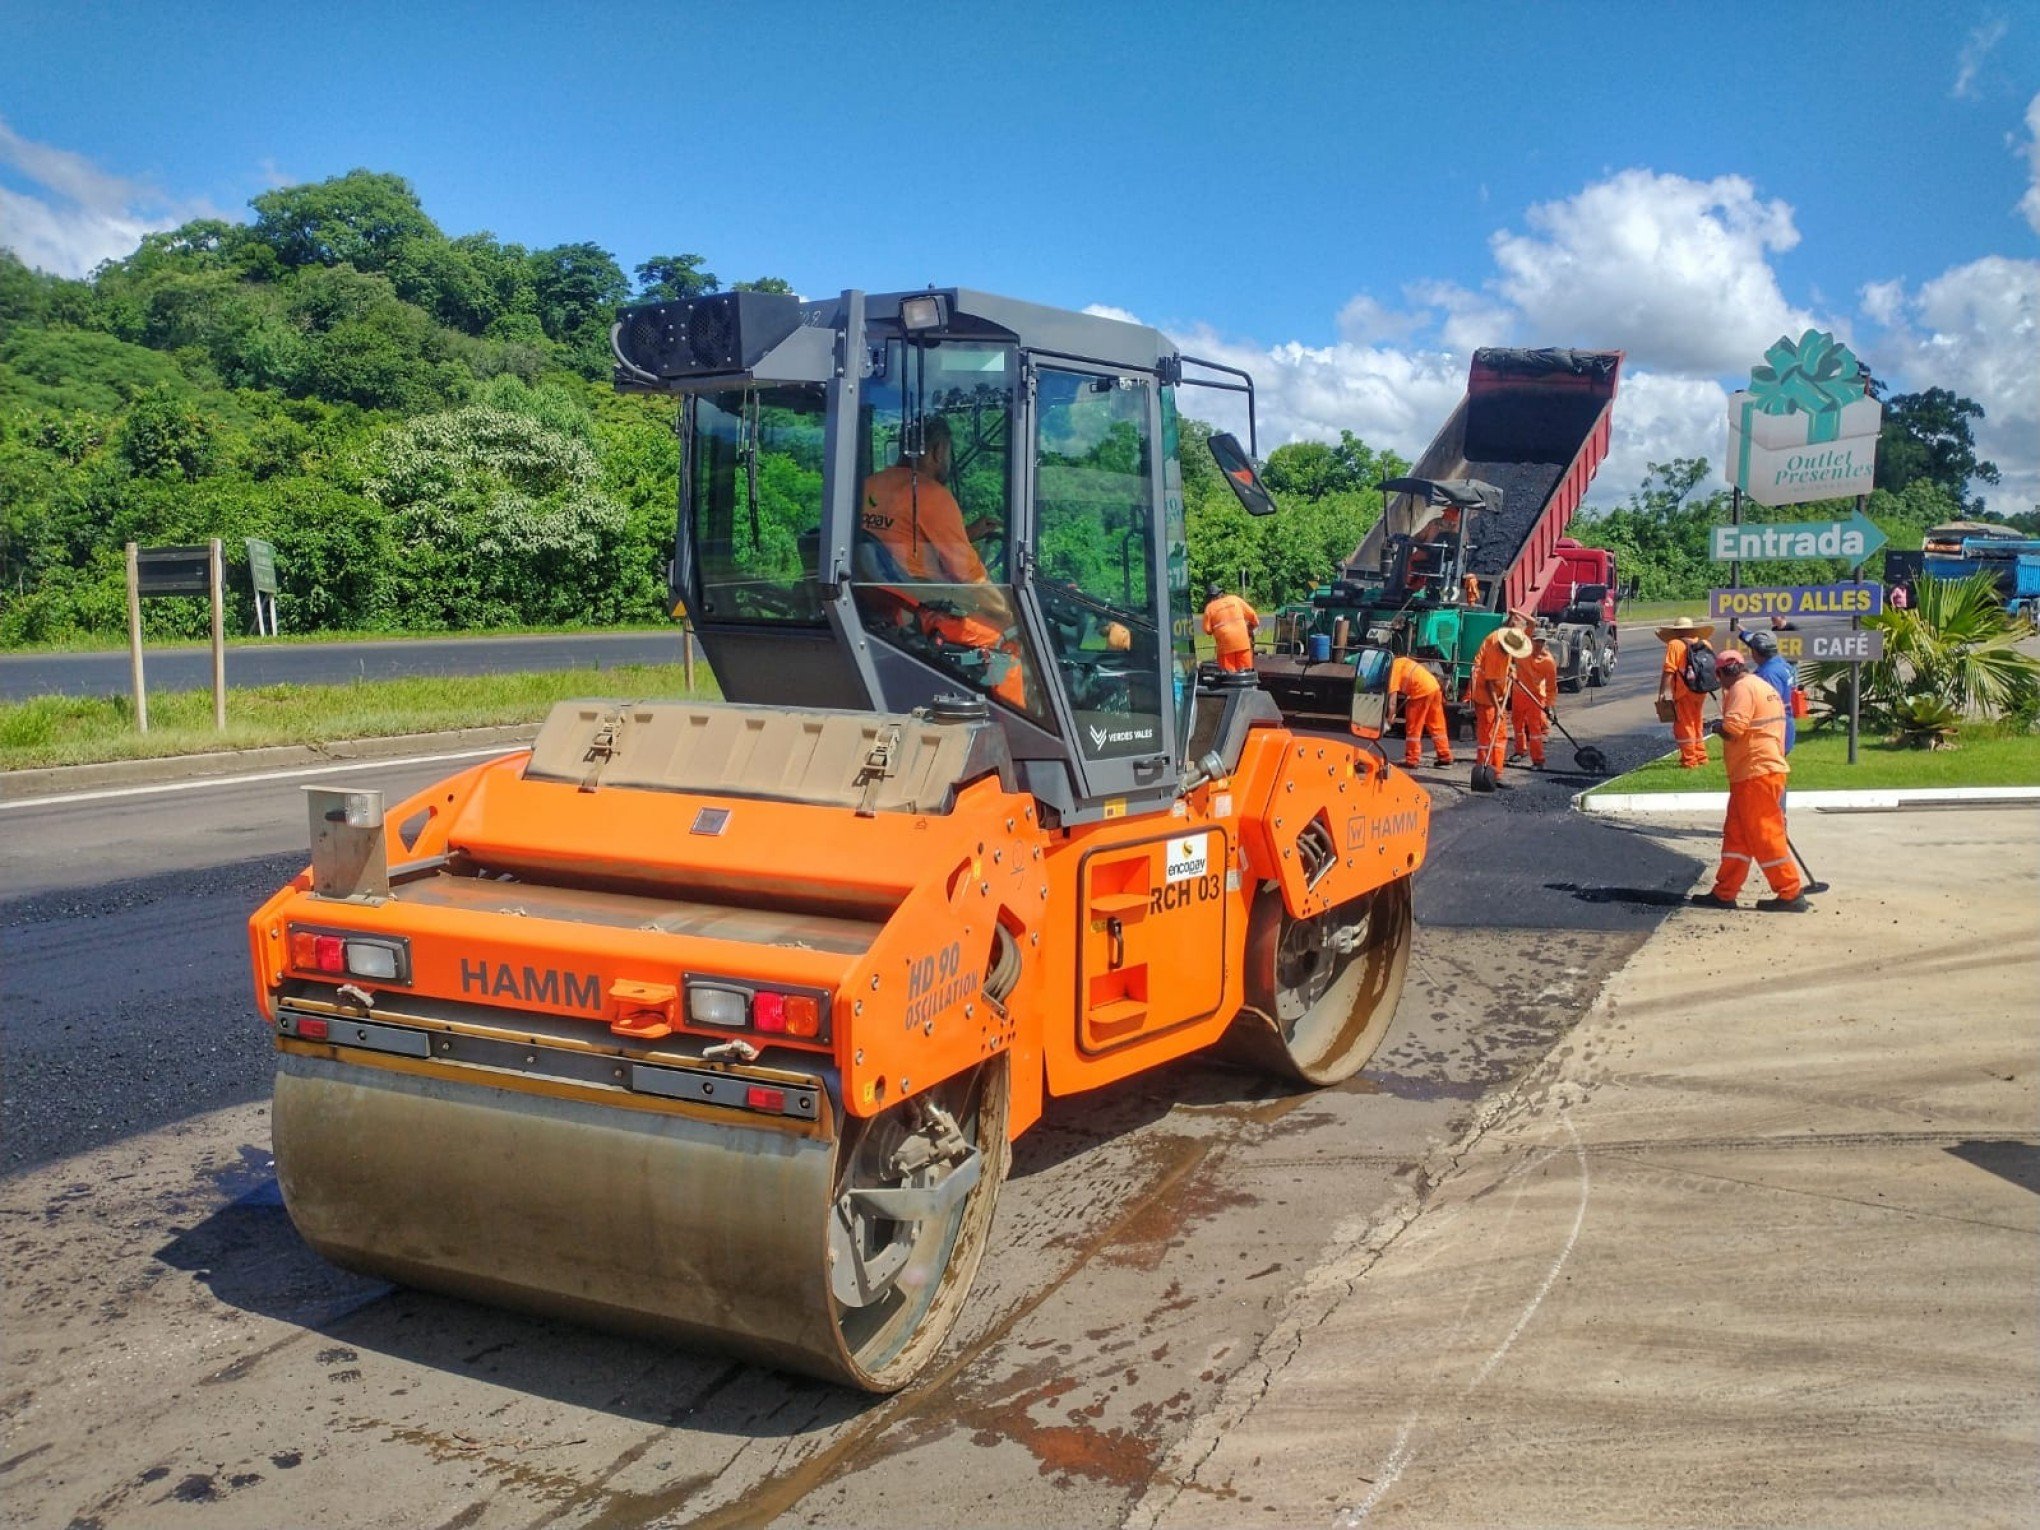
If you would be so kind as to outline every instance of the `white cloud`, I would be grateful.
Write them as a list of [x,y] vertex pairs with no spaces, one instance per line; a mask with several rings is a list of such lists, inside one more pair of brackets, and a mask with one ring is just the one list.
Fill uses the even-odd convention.
[[1972,99],[1976,98],[1975,82],[1980,68],[1990,53],[2007,34],[2009,24],[2003,17],[1989,19],[1972,29],[1958,55],[1957,74],[1950,93],[1955,99]]
[[[1867,342],[1851,335],[1850,314],[1824,319],[1786,299],[1769,260],[1799,242],[1790,205],[1761,199],[1741,176],[1704,182],[1628,170],[1528,213],[1529,233],[1499,232],[1492,241],[1498,273],[1476,291],[1438,280],[1406,285],[1400,310],[1360,292],[1337,313],[1335,344],[1257,343],[1198,327],[1176,337],[1186,350],[1248,369],[1257,379],[1262,453],[1293,439],[1336,440],[1341,428],[1414,460],[1463,395],[1472,348],[1508,344],[1622,348],[1627,356],[1610,449],[1590,496],[1597,505],[1618,501],[1641,483],[1649,463],[1703,456],[1723,483],[1727,397],[1776,337],[1814,327],[1838,331],[1898,391],[1947,386],[1984,406],[1979,453],[2000,466],[2003,483],[1985,492],[1996,510],[2025,509],[2040,501],[2040,263],[1988,256],[1915,286],[1900,279],[1870,283],[1859,294]],[[1185,409],[1245,436],[1245,411],[1229,394],[1190,395]],[[2040,138],[2040,97],[2026,115]],[[2040,214],[2040,158],[2031,200]]]
[[132,253],[146,232],[175,227],[194,218],[219,215],[207,202],[172,199],[146,184],[104,172],[83,155],[23,138],[0,118],[0,171],[11,171],[15,185],[0,184],[0,244],[12,249],[27,264],[65,277],[82,277],[103,261]]
[[1976,485],[1995,511],[2021,511],[2040,503],[2040,261],[1990,256],[1950,270],[1907,293],[1900,283],[1879,284],[1874,290],[1894,289],[1885,332],[1874,344],[1874,370],[1906,392],[1941,386],[1980,403],[1986,415],[1975,430],[1979,457],[1997,462],[2003,477],[1998,487]]
[[1650,463],[1667,463],[1676,458],[1705,458],[1716,470],[1710,482],[1717,486],[1726,482],[1720,470],[1725,460],[1729,390],[1716,380],[1681,377],[1645,371],[1625,371],[1620,383],[1612,424],[1609,455],[1597,475],[1589,500],[1602,506],[1618,502],[1643,481]]
[[2036,94],[2027,107],[2024,120],[2027,133],[2025,149],[2028,171],[2028,186],[2019,204],[2020,210],[2035,233],[2040,235],[2040,94]]
[[1144,322],[1137,315],[1126,309],[1112,305],[1094,303],[1085,306],[1082,312],[1088,315],[1129,323],[1139,324]]
[[1524,341],[1531,344],[1619,345],[1644,365],[1687,374],[1720,374],[1745,366],[1782,332],[1797,333],[1815,323],[1812,315],[1786,301],[1768,259],[1800,242],[1790,206],[1780,200],[1761,201],[1747,178],[1728,175],[1704,182],[1634,168],[1588,187],[1570,199],[1533,206],[1526,217],[1531,233],[1498,232],[1490,241],[1500,275],[1490,286],[1520,314]]

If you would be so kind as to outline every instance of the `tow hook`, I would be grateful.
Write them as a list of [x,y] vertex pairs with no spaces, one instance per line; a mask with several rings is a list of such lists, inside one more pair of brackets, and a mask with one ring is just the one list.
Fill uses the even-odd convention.
[[734,1060],[744,1063],[754,1062],[760,1054],[758,1048],[745,1040],[738,1038],[708,1046],[702,1052],[703,1059],[717,1061]]

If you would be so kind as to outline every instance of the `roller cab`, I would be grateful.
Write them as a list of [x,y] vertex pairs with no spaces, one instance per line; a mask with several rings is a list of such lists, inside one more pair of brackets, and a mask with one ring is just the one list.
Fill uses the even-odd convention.
[[[333,1261],[403,1282],[724,1350],[880,1392],[911,1380],[955,1321],[982,1252],[1011,1140],[1039,1118],[1046,1094],[1081,1094],[1208,1047],[1306,1083],[1334,1083],[1362,1067],[1393,1019],[1411,939],[1409,886],[1426,850],[1429,798],[1367,743],[1291,732],[1255,679],[1198,675],[1174,424],[1186,359],[1146,328],[950,289],[815,303],[749,293],[625,311],[615,332],[621,386],[676,396],[683,457],[672,580],[729,702],[600,699],[556,707],[530,750],[479,766],[395,806],[371,791],[308,791],[313,863],[251,921],[257,997],[279,1049],[274,1128],[284,1200],[306,1239]],[[1250,454],[1223,437],[1221,463],[1250,506],[1259,490]]]

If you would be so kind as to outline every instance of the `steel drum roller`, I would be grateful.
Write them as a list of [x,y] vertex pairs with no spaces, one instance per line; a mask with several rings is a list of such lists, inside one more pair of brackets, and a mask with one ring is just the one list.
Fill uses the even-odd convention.
[[[646,1333],[880,1391],[901,1383],[920,1359],[918,1338],[936,1342],[975,1271],[998,1182],[993,1172],[941,1223],[907,1229],[908,1272],[887,1305],[848,1311],[830,1297],[831,1226],[864,1123],[849,1123],[849,1144],[820,1135],[612,1107],[284,1051],[279,1055],[272,1126],[279,1179],[288,1211],[304,1238],[329,1261],[397,1282],[613,1329]],[[990,1147],[987,1163],[1003,1162],[1003,1070],[993,1091],[958,1094],[965,1131]]]

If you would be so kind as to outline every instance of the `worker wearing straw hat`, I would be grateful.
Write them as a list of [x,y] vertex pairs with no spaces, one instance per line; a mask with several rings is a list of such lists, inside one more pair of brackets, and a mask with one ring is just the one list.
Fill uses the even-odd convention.
[[1715,631],[1711,623],[1697,623],[1685,616],[1656,629],[1656,635],[1666,646],[1657,695],[1659,718],[1670,722],[1682,768],[1704,767],[1708,760],[1703,712],[1705,695],[1691,690],[1682,679],[1691,644],[1705,644]]
[[[1476,743],[1475,765],[1477,789],[1500,784],[1507,745],[1509,699],[1513,691],[1514,665],[1533,652],[1528,632],[1533,619],[1524,611],[1511,611],[1503,626],[1490,633],[1475,653],[1470,689],[1474,706]],[[1485,772],[1485,786],[1479,778]]]

